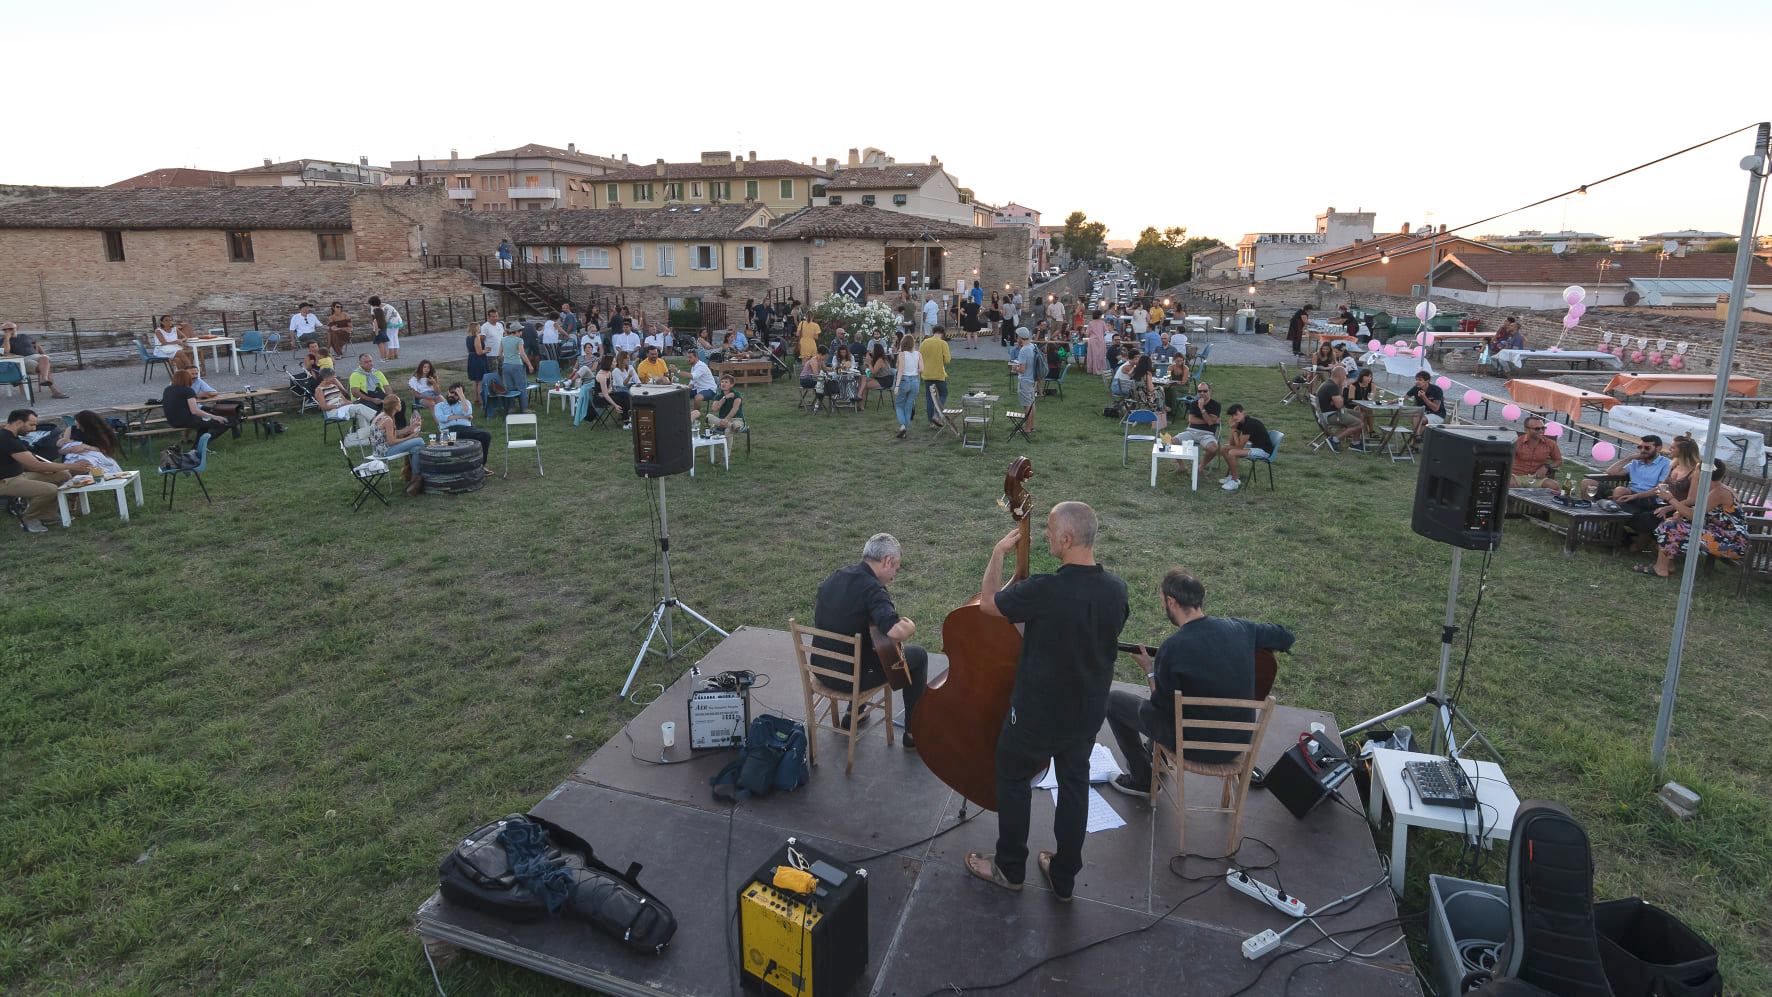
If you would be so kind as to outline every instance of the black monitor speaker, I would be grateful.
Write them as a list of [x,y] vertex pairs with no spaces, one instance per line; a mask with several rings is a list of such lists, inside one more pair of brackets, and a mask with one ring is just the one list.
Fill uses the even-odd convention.
[[1414,531],[1430,539],[1471,550],[1491,549],[1499,543],[1508,490],[1515,432],[1507,429],[1476,426],[1435,426],[1428,430],[1421,451],[1421,462],[1411,524]]
[[681,385],[639,385],[630,389],[630,409],[636,473],[643,477],[660,477],[687,472],[692,466],[692,450],[689,388]]

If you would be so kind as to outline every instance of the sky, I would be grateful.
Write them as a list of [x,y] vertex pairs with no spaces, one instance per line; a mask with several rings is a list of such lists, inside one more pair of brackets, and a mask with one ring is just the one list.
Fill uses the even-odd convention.
[[[1376,211],[1379,231],[1429,224],[1456,226],[1577,186],[1772,115],[1771,2],[1442,2],[1077,5],[986,0],[945,6],[682,2],[665,5],[384,4],[366,0],[347,6],[83,3],[8,5],[8,79],[41,82],[41,91],[8,100],[2,183],[99,185],[170,165],[229,170],[293,158],[388,161],[483,153],[533,142],[649,161],[692,161],[705,149],[808,162],[872,146],[909,163],[935,156],[983,201],[1031,205],[1052,225],[1076,209],[1108,224],[1111,239],[1134,239],[1145,226],[1177,226],[1233,244],[1246,231],[1309,231],[1324,208]],[[1740,230],[1749,132],[1599,188],[1477,228],[1474,233],[1567,228],[1629,238],[1670,229]]]

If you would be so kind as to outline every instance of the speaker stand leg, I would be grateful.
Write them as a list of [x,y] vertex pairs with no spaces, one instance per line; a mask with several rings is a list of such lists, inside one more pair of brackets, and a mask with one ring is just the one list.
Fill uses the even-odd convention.
[[[659,543],[662,572],[662,596],[651,612],[648,632],[618,694],[618,699],[625,700],[640,666],[652,647],[653,639],[662,637],[662,657],[668,662],[709,631],[727,637],[731,635],[692,607],[674,598],[669,557],[668,513],[665,481],[660,477],[657,481],[659,513]],[[673,641],[671,609],[679,609],[706,628],[679,644]]]

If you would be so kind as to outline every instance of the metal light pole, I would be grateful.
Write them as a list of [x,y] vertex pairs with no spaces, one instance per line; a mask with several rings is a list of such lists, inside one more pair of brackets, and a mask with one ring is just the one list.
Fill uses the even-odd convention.
[[1700,557],[1699,542],[1702,532],[1723,411],[1753,255],[1756,222],[1763,196],[1763,183],[1768,172],[1772,123],[1760,122],[1757,127],[1753,154],[1742,159],[1739,166],[1750,173],[1748,189],[1718,364],[1717,382],[1713,395],[1702,462],[1692,495],[1694,514],[1686,550],[1669,653],[1652,748],[1652,758],[1658,770],[1665,769],[1668,738],[1675,702],[1693,586]]

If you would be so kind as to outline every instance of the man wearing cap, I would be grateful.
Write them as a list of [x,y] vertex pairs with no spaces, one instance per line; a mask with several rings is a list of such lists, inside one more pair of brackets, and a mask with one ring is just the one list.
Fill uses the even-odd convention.
[[1033,344],[1031,332],[1024,327],[1016,331],[1018,345],[1013,360],[1018,379],[1018,400],[1025,414],[1024,431],[1030,434],[1034,431],[1034,410],[1043,372],[1039,348]]

